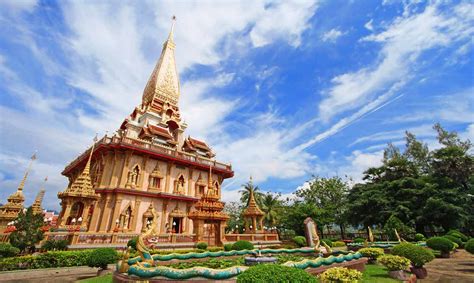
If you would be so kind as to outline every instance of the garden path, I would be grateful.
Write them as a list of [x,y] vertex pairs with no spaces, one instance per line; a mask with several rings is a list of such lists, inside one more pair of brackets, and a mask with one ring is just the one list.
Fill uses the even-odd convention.
[[474,282],[474,255],[470,254],[464,250],[459,250],[451,255],[450,259],[438,258],[434,259],[433,261],[425,265],[428,271],[428,277],[425,279],[419,281],[423,283],[433,283],[431,282],[444,283],[452,282],[461,283],[470,283]]

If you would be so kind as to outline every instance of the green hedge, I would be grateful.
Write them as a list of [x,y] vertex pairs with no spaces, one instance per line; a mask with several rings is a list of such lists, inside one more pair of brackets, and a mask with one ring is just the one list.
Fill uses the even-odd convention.
[[426,241],[426,243],[429,248],[443,252],[450,252],[454,247],[454,242],[446,238],[442,237],[432,237]]
[[426,239],[424,235],[420,233],[416,233],[415,236],[415,241],[419,242],[420,241],[424,241]]
[[116,250],[112,248],[99,248],[94,250],[90,253],[88,257],[87,264],[90,267],[98,267],[102,269],[107,269],[108,264],[110,264],[115,263],[118,259],[118,255]]
[[472,254],[474,254],[474,239],[470,239],[470,240],[466,242],[465,246],[465,250]]
[[208,246],[208,244],[204,242],[200,242],[196,244],[196,248],[202,250],[206,250]]
[[327,239],[323,239],[320,241],[326,243],[326,245],[330,246],[328,247],[333,247],[333,242],[331,240]]
[[285,266],[273,264],[264,264],[260,265],[256,265],[251,267],[237,277],[237,283],[262,283],[271,282],[275,283],[282,282],[317,282],[316,278],[303,270],[292,267]]
[[293,238],[293,242],[299,247],[303,247],[307,246],[307,242],[305,237],[301,236],[296,236]]
[[241,240],[236,242],[232,245],[232,249],[235,250],[253,250],[254,248],[253,244],[251,242],[243,240]]
[[464,245],[461,239],[451,235],[446,235],[442,237],[445,238],[451,241],[451,242],[456,243],[459,248],[463,248],[464,246]]
[[0,271],[4,271],[22,269],[29,269],[48,268],[59,267],[82,266],[87,266],[89,256],[94,250],[83,250],[81,251],[52,251],[33,256],[33,255],[6,258],[0,259]]
[[231,251],[232,249],[232,244],[224,244],[224,250],[227,251]]
[[432,251],[417,245],[409,243],[402,243],[395,246],[391,249],[391,254],[401,256],[409,259],[415,267],[422,267],[426,263],[430,262],[434,259],[434,255]]
[[462,233],[458,230],[451,230],[445,235],[448,235],[456,237],[460,239],[464,242],[468,241],[469,239],[469,237]]
[[0,243],[0,259],[2,258],[13,257],[19,254],[20,250],[9,243]]

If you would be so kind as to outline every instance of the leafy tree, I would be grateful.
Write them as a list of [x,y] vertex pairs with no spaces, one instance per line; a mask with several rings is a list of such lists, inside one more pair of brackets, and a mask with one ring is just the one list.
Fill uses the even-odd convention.
[[391,215],[385,224],[383,229],[385,234],[388,235],[390,240],[397,240],[396,234],[395,233],[395,229],[396,229],[400,237],[404,239],[408,239],[413,238],[414,234],[414,229],[405,224],[398,218],[394,215]]
[[264,213],[265,213],[264,218],[264,222],[266,226],[273,227],[277,225],[279,221],[279,217],[281,213],[282,202],[280,199],[281,194],[266,193],[262,198],[262,204],[261,208]]
[[296,196],[302,198],[304,202],[310,203],[314,203],[320,211],[320,215],[317,217],[322,225],[328,226],[333,223],[338,224],[341,230],[341,237],[344,237],[344,224],[346,224],[345,210],[349,188],[348,184],[339,177],[324,178],[316,177],[309,182],[309,186],[301,188],[295,192]]
[[241,203],[237,202],[227,202],[224,207],[224,212],[226,212],[230,217],[230,218],[227,223],[227,232],[233,231],[235,230],[237,225],[239,231],[242,232],[242,228],[244,227],[244,221],[242,215],[243,210],[243,206]]
[[43,239],[44,235],[43,231],[40,229],[43,225],[43,216],[40,214],[34,214],[31,206],[25,211],[27,212],[20,211],[18,217],[15,221],[15,226],[16,230],[11,233],[9,238],[12,245],[20,249],[21,252],[28,251],[33,251],[35,247],[35,244],[39,243]]

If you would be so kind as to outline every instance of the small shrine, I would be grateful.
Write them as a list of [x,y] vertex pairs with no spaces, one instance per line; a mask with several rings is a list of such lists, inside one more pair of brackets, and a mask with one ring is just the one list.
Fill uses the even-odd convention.
[[209,246],[220,245],[225,241],[225,232],[226,222],[230,217],[223,211],[224,207],[224,202],[220,201],[220,198],[218,190],[213,183],[211,170],[210,169],[208,181],[208,190],[200,199],[195,205],[196,210],[189,212],[189,218],[193,220],[194,227],[194,231],[196,235],[196,242],[207,242]]
[[[259,207],[255,199],[254,192],[252,188],[249,193],[249,198],[247,207],[244,211],[243,214],[245,222],[245,229],[250,233],[256,233],[263,232],[264,228],[263,227],[263,221],[264,213]],[[252,184],[252,177],[250,177],[250,184]]]

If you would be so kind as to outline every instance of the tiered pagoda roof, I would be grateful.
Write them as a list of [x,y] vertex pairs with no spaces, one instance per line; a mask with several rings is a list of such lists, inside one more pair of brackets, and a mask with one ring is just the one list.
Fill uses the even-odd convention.
[[250,192],[248,205],[243,214],[245,216],[263,216],[264,214],[264,213],[259,207],[255,200],[253,188]]

